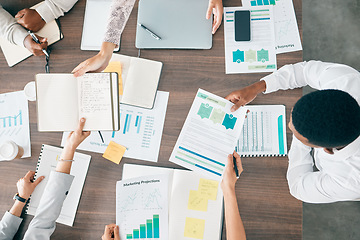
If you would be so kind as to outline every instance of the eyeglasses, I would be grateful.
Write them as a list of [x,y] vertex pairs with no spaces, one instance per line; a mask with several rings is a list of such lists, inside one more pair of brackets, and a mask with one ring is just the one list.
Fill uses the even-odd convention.
[[[50,54],[52,49],[51,46],[47,48],[47,50],[49,57],[47,56],[45,56],[46,61],[45,70],[46,73],[50,73]],[[59,28],[60,38],[60,40],[63,39],[63,34],[61,28],[61,24],[59,19],[56,19],[57,24]]]

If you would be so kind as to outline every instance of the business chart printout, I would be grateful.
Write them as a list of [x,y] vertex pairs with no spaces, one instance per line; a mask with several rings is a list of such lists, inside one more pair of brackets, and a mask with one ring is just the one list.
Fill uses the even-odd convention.
[[235,112],[229,111],[233,105],[231,102],[206,91],[199,89],[196,95],[190,110],[172,153],[170,159],[170,161],[216,180],[221,179],[226,165],[228,154],[232,154],[239,138],[244,121],[246,112],[246,108],[241,108]]

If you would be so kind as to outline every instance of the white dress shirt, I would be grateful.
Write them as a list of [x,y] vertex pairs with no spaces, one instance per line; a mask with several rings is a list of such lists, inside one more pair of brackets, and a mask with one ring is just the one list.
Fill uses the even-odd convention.
[[[333,149],[334,154],[328,154],[321,148],[314,149],[314,161],[316,166],[319,171],[313,172],[313,159],[311,155],[311,148],[303,144],[294,136],[288,156],[289,162],[287,176],[290,193],[296,198],[305,202],[314,203],[327,203],[339,201],[354,200],[360,198],[360,136],[347,146],[340,150]],[[327,89],[336,89],[344,91],[348,93],[360,104],[360,73],[356,70],[348,66],[340,64],[328,63],[317,61],[310,61],[284,66],[277,71],[263,78],[266,83],[266,89],[265,93],[270,93],[281,89],[283,90],[301,87],[308,85],[313,88],[320,90]]]
[[[62,208],[63,203],[71,186],[74,176],[68,174],[52,171],[50,174],[49,179],[34,217],[30,223],[23,239],[26,240],[48,240],[54,231],[56,226],[55,222],[59,216]],[[22,218],[15,216],[8,212],[6,212],[0,222],[0,240],[8,240],[13,239],[22,221]]]

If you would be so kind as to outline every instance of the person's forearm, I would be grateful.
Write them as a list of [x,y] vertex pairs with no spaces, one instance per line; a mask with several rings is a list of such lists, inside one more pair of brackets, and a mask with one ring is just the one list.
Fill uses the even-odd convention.
[[114,50],[116,46],[114,43],[108,42],[103,42],[99,54],[103,56],[109,60],[110,60],[111,57]]
[[224,192],[225,213],[226,231],[226,236],[228,240],[242,240],[246,239],[245,229],[244,228],[243,223],[241,219],[240,214],[238,210],[238,206],[234,188],[232,189]]
[[25,203],[19,202],[21,201],[16,200],[12,207],[9,211],[12,215],[19,217],[20,217],[22,212],[25,205]]
[[266,90],[266,82],[263,80],[261,80],[257,82],[252,85],[256,88],[257,94],[258,94],[262,92],[265,92]]
[[[69,160],[73,160],[76,148],[74,149],[73,147],[66,145],[65,146],[60,157],[60,161],[58,161],[56,169],[57,172],[60,172],[70,174],[71,167],[72,165],[72,161]],[[65,161],[62,161],[63,160]]]

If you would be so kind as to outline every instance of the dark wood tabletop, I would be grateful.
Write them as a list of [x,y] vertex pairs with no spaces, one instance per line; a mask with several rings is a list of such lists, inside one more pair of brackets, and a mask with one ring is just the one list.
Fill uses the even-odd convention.
[[[141,50],[141,57],[163,62],[163,69],[158,90],[169,91],[170,95],[158,162],[154,163],[125,158],[117,165],[101,157],[101,154],[86,152],[92,156],[91,162],[73,227],[58,224],[51,239],[101,239],[105,224],[115,223],[115,182],[121,180],[123,163],[130,163],[181,168],[168,160],[197,91],[201,88],[220,96],[224,97],[234,90],[244,87],[257,81],[267,73],[237,74],[225,75],[224,29],[223,24],[213,37],[213,46],[211,50]],[[260,158],[242,158],[244,170],[235,187],[240,211],[245,227],[248,239],[302,239],[302,203],[291,196],[287,185],[286,174],[288,163],[287,157],[264,157]],[[31,145],[32,157],[5,162],[0,162],[0,216],[13,205],[12,195],[17,192],[16,183],[28,170],[34,170],[42,144],[60,146],[62,133],[41,133],[37,131],[35,102],[29,102]],[[86,0],[80,0],[65,16],[60,18],[62,28],[65,38],[51,47],[50,72],[57,73],[68,73],[82,61],[96,54],[94,51],[80,51],[81,36]],[[34,75],[45,71],[45,57],[31,57],[12,68],[8,67],[3,54],[0,54],[0,93],[22,90],[27,82],[34,80]],[[282,91],[266,95],[260,94],[251,104],[285,104],[288,122],[291,109],[302,94],[301,89]],[[138,51],[135,47],[135,36],[137,13],[137,1],[122,36],[120,54],[137,56]],[[21,1],[3,0],[1,5],[13,15],[21,9],[36,4],[39,0],[25,0]],[[277,55],[278,67],[302,61],[302,51]],[[302,0],[293,0],[300,32],[302,35]],[[24,220],[15,238],[21,240],[33,216],[25,215]],[[224,6],[240,6],[240,1],[224,0]],[[288,149],[290,147],[292,136],[287,128]],[[222,239],[225,239],[225,227]]]

